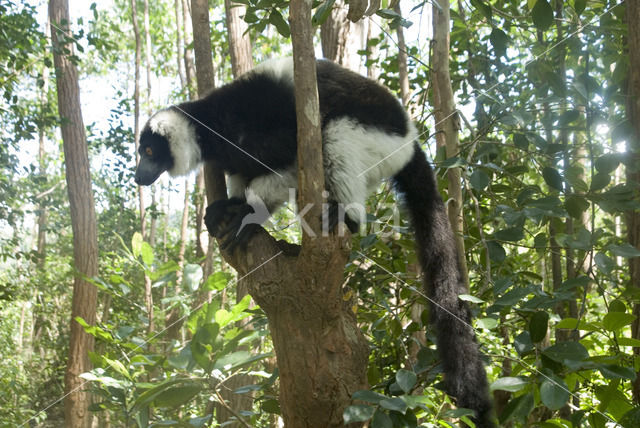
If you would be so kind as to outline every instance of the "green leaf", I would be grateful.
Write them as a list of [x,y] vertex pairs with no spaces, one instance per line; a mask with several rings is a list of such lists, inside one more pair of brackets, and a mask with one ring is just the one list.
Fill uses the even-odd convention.
[[562,191],[564,182],[561,174],[555,168],[549,167],[544,167],[542,173],[543,177],[548,186],[554,189]]
[[135,232],[132,238],[131,244],[132,248],[132,252],[135,258],[137,259],[141,255],[142,249],[142,243],[144,242],[142,236],[139,232]]
[[566,112],[562,113],[558,119],[558,122],[559,126],[563,127],[575,121],[580,117],[580,113],[578,110],[572,109],[573,110],[564,111]]
[[220,327],[224,327],[230,323],[235,322],[250,316],[250,314],[244,311],[249,307],[251,300],[251,295],[246,295],[243,299],[232,307],[230,312],[224,309],[218,310],[215,314],[215,319],[216,323],[220,325]]
[[146,266],[150,266],[153,264],[154,258],[154,254],[153,249],[150,244],[144,241],[143,241],[141,245],[141,253],[142,259],[144,263]]
[[506,33],[502,29],[494,28],[491,33],[489,38],[492,45],[495,51],[497,57],[504,56],[506,53],[507,46],[509,42],[509,38]]
[[563,407],[568,400],[570,395],[566,383],[561,379],[553,375],[552,377],[545,379],[540,386],[540,394],[541,400],[545,406],[552,410],[557,410]]
[[640,257],[640,251],[628,243],[623,245],[611,245],[607,247],[614,255],[620,257],[629,258]]
[[268,19],[270,24],[274,25],[280,34],[281,35],[286,38],[290,37],[290,29],[288,24],[279,11],[273,8]]
[[312,24],[316,26],[324,23],[329,16],[333,7],[335,0],[327,0],[319,6],[315,11],[312,18]]
[[488,19],[491,20],[492,16],[492,10],[490,5],[481,0],[471,0],[471,4],[479,11]]
[[472,187],[476,190],[481,191],[485,189],[489,185],[490,179],[488,175],[484,171],[480,170],[475,170],[470,177],[470,183]]
[[126,368],[123,363],[117,360],[113,360],[103,356],[103,360],[112,368],[118,373],[130,380],[133,380],[129,372]]
[[412,371],[406,370],[401,368],[396,374],[396,382],[401,389],[406,393],[409,393],[417,381],[417,375]]
[[448,169],[453,168],[455,168],[467,165],[467,163],[465,159],[458,157],[450,157],[452,158],[448,158],[441,163],[440,167]]
[[372,420],[370,427],[373,428],[393,428],[393,423],[391,419],[387,414],[383,412],[378,409],[375,413]]
[[561,363],[566,360],[573,361],[582,361],[588,358],[589,354],[585,347],[578,342],[560,342],[545,349],[541,352],[549,358],[553,360]]
[[529,323],[529,329],[530,335],[532,342],[536,343],[542,341],[546,336],[548,328],[549,314],[544,311],[538,311],[533,314]]
[[543,31],[550,27],[553,23],[554,18],[553,14],[553,10],[547,0],[537,0],[531,11],[531,15],[536,28]]
[[577,15],[579,15],[585,10],[586,6],[587,0],[574,0],[574,9]]
[[393,397],[382,401],[378,404],[383,408],[399,412],[403,414],[405,413],[408,407],[406,403],[401,398],[397,397]]
[[588,323],[583,320],[579,320],[575,318],[565,318],[558,322],[555,326],[556,329],[571,329],[571,330],[575,329],[589,331],[599,331],[600,328],[590,323]]
[[494,235],[494,238],[500,241],[516,242],[524,238],[524,232],[522,227],[512,227],[497,231]]
[[360,390],[355,392],[352,396],[353,399],[363,401],[370,403],[377,404],[381,401],[390,398],[384,395],[373,391],[367,390]]
[[567,197],[564,205],[568,213],[574,218],[580,218],[585,211],[590,207],[589,201],[585,198],[581,196],[576,195],[572,195]]
[[506,256],[506,252],[502,246],[497,242],[492,240],[487,242],[487,248],[489,253],[489,257],[491,261],[495,262],[500,263],[505,260]]
[[640,348],[640,339],[631,338],[623,337],[619,337],[618,340],[619,345],[624,346],[629,346],[636,347]]
[[477,297],[467,294],[461,294],[457,297],[461,300],[470,302],[478,304],[483,303],[485,301]]
[[599,173],[609,174],[616,170],[622,160],[621,154],[617,153],[609,153],[601,156],[595,160],[595,167]]
[[619,330],[625,326],[630,324],[636,319],[636,315],[619,312],[609,312],[604,318],[602,322],[605,329],[609,331],[615,331]]
[[518,354],[523,355],[533,350],[534,346],[531,340],[529,332],[525,331],[520,334],[514,338],[514,347],[518,353]]
[[632,428],[640,426],[640,405],[624,413],[622,417],[619,421],[622,426],[626,428]]
[[593,177],[590,188],[590,191],[595,192],[603,189],[609,184],[611,180],[611,176],[608,174],[597,172]]
[[155,405],[161,407],[177,407],[189,401],[201,391],[203,390],[203,386],[199,383],[188,383],[183,385],[175,386],[168,388],[157,395],[154,401]]
[[375,407],[369,405],[359,404],[355,404],[357,405],[352,405],[346,408],[343,413],[343,419],[345,424],[368,421],[373,415],[376,409]]
[[219,291],[225,288],[229,282],[231,276],[227,272],[219,271],[212,274],[207,278],[205,286],[207,290],[214,290]]
[[635,381],[636,378],[636,374],[633,368],[625,367],[620,366],[612,364],[602,365],[598,367],[603,376],[609,379],[625,379]]
[[601,271],[607,274],[611,273],[614,268],[616,267],[616,263],[610,258],[603,253],[599,252],[595,255],[594,259],[597,266]]
[[476,320],[476,321],[478,328],[486,329],[487,330],[491,330],[497,327],[498,323],[497,319],[486,317],[484,318],[480,318]]
[[528,150],[528,148],[529,142],[527,138],[524,134],[517,133],[513,135],[513,139],[514,145],[518,148],[522,150]]
[[524,379],[517,377],[502,377],[493,382],[490,387],[490,391],[500,390],[505,391],[512,392],[516,392],[522,389],[528,385],[528,381]]
[[201,266],[197,264],[188,264],[184,267],[183,278],[183,284],[192,292],[198,289],[203,276],[203,271]]

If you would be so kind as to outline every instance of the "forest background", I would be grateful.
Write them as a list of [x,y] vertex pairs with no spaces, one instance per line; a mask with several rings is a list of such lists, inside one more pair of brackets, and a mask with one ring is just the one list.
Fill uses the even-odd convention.
[[[243,275],[237,276],[202,227],[205,198],[204,174],[138,188],[133,181],[136,136],[144,119],[154,111],[228,82],[264,59],[292,54],[289,2],[281,0],[174,1],[120,0],[92,3],[72,2],[70,20],[49,20],[66,2],[24,2],[0,0],[0,170],[0,426],[97,426],[276,426],[292,403],[282,402],[278,367],[265,311],[250,301]],[[497,415],[502,426],[581,427],[640,426],[640,202],[640,2],[595,0],[459,1],[404,1],[400,4],[324,1],[312,3],[315,52],[379,81],[398,95],[420,129],[420,140],[433,162],[469,274],[470,292],[462,297],[473,307],[475,330],[485,358]],[[364,230],[353,238],[339,293],[366,340],[368,352],[364,387],[341,405],[340,422],[382,427],[455,426],[470,422],[468,410],[460,409],[439,388],[441,371],[428,321],[428,300],[421,290],[410,224],[398,210],[392,189],[386,183],[368,201],[370,215]],[[81,228],[75,216],[70,170],[72,153],[59,128],[80,124],[79,146],[86,149],[88,196],[79,203],[96,216]],[[273,236],[293,242],[302,240],[290,207],[280,211],[268,229]],[[73,103],[61,87],[61,68],[78,71],[81,120],[70,120]],[[203,78],[199,46],[212,53],[210,75]],[[77,239],[90,236],[95,229],[95,245],[81,251]],[[435,47],[447,41],[448,64],[437,58]],[[95,251],[92,274],[79,260]],[[436,24],[448,7],[444,38]],[[452,92],[448,108],[442,94],[448,86]],[[451,125],[458,141],[445,141]],[[436,78],[443,69],[449,82]]]

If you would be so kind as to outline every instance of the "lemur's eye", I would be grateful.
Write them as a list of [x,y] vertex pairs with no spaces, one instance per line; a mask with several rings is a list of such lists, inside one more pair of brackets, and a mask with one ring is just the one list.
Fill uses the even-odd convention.
[[148,156],[152,156],[153,155],[153,151],[151,147],[146,147],[145,151]]

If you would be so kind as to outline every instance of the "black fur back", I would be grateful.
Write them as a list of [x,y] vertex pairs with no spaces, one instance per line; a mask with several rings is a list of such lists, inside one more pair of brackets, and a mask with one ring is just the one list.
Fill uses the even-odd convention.
[[485,371],[483,366],[473,330],[470,326],[471,320],[470,311],[465,302],[459,299],[458,295],[466,292],[461,276],[453,238],[444,204],[439,194],[432,170],[422,150],[416,145],[414,157],[394,178],[397,189],[404,197],[406,205],[411,215],[417,243],[417,250],[425,281],[425,290],[431,302],[431,316],[437,332],[437,347],[441,356],[447,393],[456,398],[457,406],[475,410],[478,416],[474,420],[478,428],[493,427],[491,401],[489,397]]

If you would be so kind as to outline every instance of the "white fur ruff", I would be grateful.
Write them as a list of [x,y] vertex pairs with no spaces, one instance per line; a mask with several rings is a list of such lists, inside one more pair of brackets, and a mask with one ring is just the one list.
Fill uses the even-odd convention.
[[258,65],[252,69],[251,73],[269,74],[275,77],[275,78],[290,82],[293,86],[294,77],[293,79],[293,57],[285,57],[283,58],[278,58],[270,59]]
[[168,172],[172,177],[185,175],[197,168],[202,161],[202,153],[200,147],[197,142],[197,138],[194,126],[185,116],[171,109],[168,109],[160,111],[151,117],[149,121],[149,126],[151,131],[167,138],[174,163],[173,167]]

